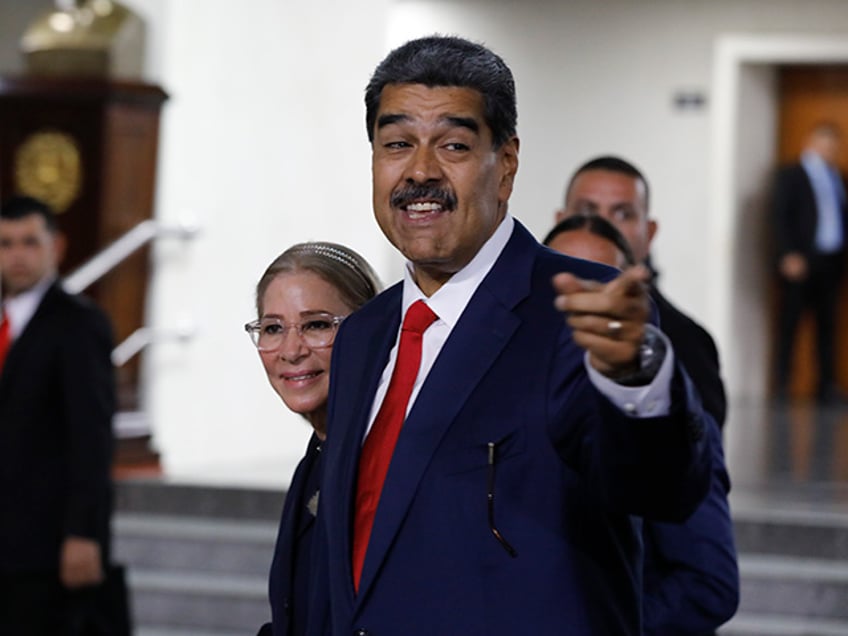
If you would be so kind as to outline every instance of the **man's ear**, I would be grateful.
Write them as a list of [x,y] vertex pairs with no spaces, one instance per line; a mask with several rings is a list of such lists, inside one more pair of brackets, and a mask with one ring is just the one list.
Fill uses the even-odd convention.
[[518,137],[515,136],[504,142],[498,150],[502,167],[502,173],[500,181],[499,196],[500,201],[505,202],[508,200],[512,192],[514,181],[518,168],[518,153],[520,143]]
[[562,221],[566,218],[566,210],[565,208],[561,208],[555,211],[555,224],[556,224]]
[[650,251],[650,247],[654,237],[658,229],[658,223],[652,219],[648,219],[647,225],[648,241],[648,251]]

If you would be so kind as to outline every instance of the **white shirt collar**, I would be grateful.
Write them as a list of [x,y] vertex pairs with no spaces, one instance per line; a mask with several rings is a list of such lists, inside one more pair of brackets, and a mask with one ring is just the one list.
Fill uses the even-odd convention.
[[56,280],[56,276],[51,274],[40,281],[30,289],[15,296],[5,299],[3,303],[3,308],[11,324],[11,336],[13,340],[17,338],[25,328],[36,311],[51,284]]
[[413,280],[413,265],[408,260],[404,269],[402,311],[403,316],[411,304],[417,300],[423,300],[452,330],[477,288],[488,273],[503,250],[512,234],[514,227],[514,219],[507,213],[493,234],[483,245],[471,261],[463,268],[457,272],[428,299]]

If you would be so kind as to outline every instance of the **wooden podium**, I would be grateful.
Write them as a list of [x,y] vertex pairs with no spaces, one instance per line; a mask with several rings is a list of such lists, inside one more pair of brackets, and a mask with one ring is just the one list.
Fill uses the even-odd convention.
[[[160,112],[167,95],[160,87],[140,82],[90,78],[19,76],[0,76],[0,197],[21,193],[45,200],[58,212],[60,226],[68,240],[68,250],[60,268],[63,275],[73,270],[131,228],[153,215]],[[148,277],[148,249],[138,251],[86,291],[111,317],[117,344],[143,325]],[[139,356],[117,370],[119,410],[132,411],[138,408]]]

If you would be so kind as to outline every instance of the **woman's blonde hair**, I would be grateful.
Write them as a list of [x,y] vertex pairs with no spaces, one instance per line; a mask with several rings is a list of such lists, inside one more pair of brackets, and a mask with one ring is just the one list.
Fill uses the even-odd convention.
[[256,305],[258,318],[262,315],[264,294],[272,280],[280,274],[307,271],[314,273],[336,288],[345,304],[355,310],[363,305],[380,291],[381,284],[376,274],[366,260],[355,251],[345,246],[329,242],[305,242],[291,246],[276,258],[268,267],[258,282],[256,290]]

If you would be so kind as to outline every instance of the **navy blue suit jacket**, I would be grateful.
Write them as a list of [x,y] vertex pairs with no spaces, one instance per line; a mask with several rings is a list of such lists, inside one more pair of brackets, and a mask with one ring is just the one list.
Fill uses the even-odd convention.
[[718,353],[712,338],[706,330],[676,308],[653,286],[651,295],[657,305],[661,328],[671,341],[677,359],[684,367],[701,395],[704,409],[718,426],[708,426],[713,457],[713,476],[707,498],[683,524],[652,522],[643,523],[643,538],[645,546],[644,636],[704,636],[714,634],[716,629],[732,617],[739,604],[739,578],[732,522],[727,496],[730,489],[730,481],[725,467],[721,443],[721,431],[726,413],[725,391],[720,375]]
[[724,463],[720,430],[710,421],[708,436],[713,460],[713,476],[707,497],[683,524],[649,522],[644,524],[645,559],[644,606],[644,635],[649,636],[704,636],[714,634],[715,630],[735,614],[739,603],[739,576],[732,521],[727,496],[730,489],[730,481]]
[[[393,286],[344,322],[333,349],[328,428],[310,617],[310,634],[393,636],[439,635],[583,635],[640,633],[641,546],[638,524],[628,514],[684,519],[707,491],[711,458],[705,451],[703,415],[684,372],[676,370],[672,386],[673,409],[669,416],[635,420],[614,407],[589,382],[584,365],[584,351],[573,342],[571,331],[553,305],[552,275],[569,270],[582,277],[608,279],[615,273],[609,268],[560,255],[540,246],[518,222],[512,237],[453,329],[427,377],[401,431],[380,499],[357,596],[351,581],[351,534],[357,466],[374,393],[399,329],[402,286]],[[494,497],[494,525],[518,553],[512,557],[492,533],[487,502],[490,480]],[[496,445],[494,472],[488,462],[489,443]]]
[[309,563],[315,518],[310,509],[310,500],[319,489],[320,440],[313,434],[309,441],[306,453],[297,466],[285,498],[269,579],[269,597],[273,621],[262,626],[257,636],[290,636],[307,633],[305,620],[309,590]]

